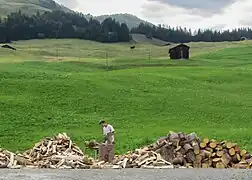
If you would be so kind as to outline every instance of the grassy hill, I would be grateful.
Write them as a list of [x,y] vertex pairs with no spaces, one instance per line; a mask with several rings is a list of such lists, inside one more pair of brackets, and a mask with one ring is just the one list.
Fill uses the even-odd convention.
[[[49,11],[56,10],[61,10],[66,12],[70,12],[73,10],[68,9],[68,8],[61,5],[52,0],[0,0],[0,17],[6,16],[12,12],[16,12],[19,10],[26,13],[30,15],[39,12]],[[101,22],[107,18],[110,17],[114,18],[117,21],[121,23],[125,22],[128,26],[130,29],[135,26],[137,26],[142,22],[146,23],[151,24],[151,23],[145,21],[133,15],[129,14],[113,14],[111,15],[94,16],[89,15],[85,15],[85,16],[88,20],[91,16],[92,17],[100,21]]]
[[19,10],[30,15],[39,12],[49,11],[56,10],[60,10],[69,12],[71,10],[63,6],[56,3],[55,1],[51,0],[0,0],[0,17],[3,16],[7,16],[5,15],[12,13],[10,12],[15,12]]
[[[150,38],[152,39],[147,38],[146,35],[140,34],[131,34],[132,38],[132,41],[136,43],[144,43],[151,44],[159,46],[163,46],[168,44],[170,42],[163,41],[159,39],[155,38]],[[171,42],[170,44],[172,44]]]
[[[66,40],[41,40],[23,41],[12,43],[19,50],[15,51],[0,49],[0,106],[1,110],[0,117],[0,145],[11,150],[23,150],[31,147],[36,142],[45,136],[50,136],[59,132],[67,132],[82,148],[84,140],[101,139],[100,128],[98,124],[99,118],[104,118],[115,126],[117,143],[116,152],[123,152],[153,141],[160,136],[166,135],[169,130],[189,132],[195,132],[202,137],[206,136],[219,140],[226,139],[237,143],[252,151],[251,129],[252,103],[251,81],[252,75],[251,49],[252,44],[248,42],[220,43],[190,43],[191,49],[191,59],[187,61],[169,60],[167,53],[169,47],[162,47],[149,44],[136,44],[136,49],[131,50],[128,43],[104,44],[88,41],[64,39]],[[151,56],[147,55],[151,49]]]
[[98,16],[86,15],[87,20],[88,19],[92,17],[95,19],[99,20],[101,22],[105,20],[106,18],[110,17],[121,23],[123,23],[123,22],[127,24],[127,26],[131,29],[132,27],[136,27],[141,23],[146,23],[152,25],[154,24],[151,23],[141,19],[136,16],[130,14],[124,13],[125,14],[120,14],[104,15]]

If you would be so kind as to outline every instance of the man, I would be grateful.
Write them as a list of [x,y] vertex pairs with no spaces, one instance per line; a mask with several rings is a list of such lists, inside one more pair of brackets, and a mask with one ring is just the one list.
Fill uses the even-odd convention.
[[114,135],[115,131],[112,125],[108,124],[106,121],[102,120],[101,120],[99,124],[102,126],[103,130],[104,139],[104,143],[110,144],[114,144],[115,143],[115,139]]

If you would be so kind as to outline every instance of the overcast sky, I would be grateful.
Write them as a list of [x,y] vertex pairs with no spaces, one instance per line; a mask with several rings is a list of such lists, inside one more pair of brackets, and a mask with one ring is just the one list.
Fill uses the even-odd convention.
[[56,0],[59,2],[73,9],[84,13],[85,14],[89,13],[96,16],[97,15],[120,13],[129,13],[137,16],[142,19],[149,21],[155,24],[166,24],[172,26],[180,26],[194,29],[201,28],[225,28],[223,29],[252,26],[252,0]]

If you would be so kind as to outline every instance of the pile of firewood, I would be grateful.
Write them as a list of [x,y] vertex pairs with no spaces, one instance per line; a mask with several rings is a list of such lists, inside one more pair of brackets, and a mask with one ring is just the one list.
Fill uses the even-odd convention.
[[[9,151],[0,149],[0,168],[20,168],[24,167],[29,168],[67,168],[75,169],[79,168],[83,169],[90,168],[113,168],[117,169],[124,168],[202,168],[252,168],[252,156],[245,150],[240,149],[238,145],[227,141],[217,142],[216,140],[205,138],[202,140],[194,133],[186,134],[182,132],[171,132],[166,136],[161,138],[151,145],[131,151],[124,155],[117,155],[111,164],[104,162],[98,162],[84,154],[80,148],[64,133],[60,133],[52,138],[46,138],[40,142],[36,143],[33,148],[22,153],[13,153]],[[87,147],[96,149],[100,144],[93,140],[85,142]]]
[[199,156],[201,157],[202,161],[201,166],[207,168],[207,167],[222,168],[240,168],[245,169],[252,168],[252,156],[245,150],[241,150],[239,146],[236,144],[229,142],[226,141],[218,142],[215,140],[210,140],[206,138],[201,141],[200,146],[201,151]]
[[[206,138],[202,140],[194,133],[189,134],[170,132],[166,137],[158,140],[154,143],[148,146],[129,154],[122,157],[116,157],[116,161],[117,161],[125,167],[139,167],[142,165],[146,165],[155,164],[157,160],[161,161],[165,164],[171,163],[176,167],[199,168],[252,168],[252,156],[245,150],[240,150],[239,146],[235,144],[226,141],[218,142],[214,140],[210,140]],[[135,153],[138,151],[140,153]]]
[[94,164],[93,163],[93,159],[86,156],[84,156],[84,154],[80,148],[74,144],[70,138],[64,133],[59,133],[58,135],[53,138],[46,138],[40,142],[36,143],[32,149],[26,151],[22,154],[18,154],[19,156],[24,158],[27,161],[31,163],[29,164],[40,168],[65,168],[69,169],[74,168],[90,168],[90,165]]
[[123,168],[154,168],[152,169],[159,168],[174,168],[174,166],[169,162],[168,162],[161,157],[161,155],[153,151],[151,151],[146,147],[145,147],[141,149],[137,149],[133,152],[129,152],[129,153],[125,155],[121,155],[116,157],[113,163],[122,167]]
[[26,165],[30,163],[24,159],[24,158],[17,155],[16,154],[6,150],[0,149],[0,168],[5,168],[18,169],[22,167],[26,164]]

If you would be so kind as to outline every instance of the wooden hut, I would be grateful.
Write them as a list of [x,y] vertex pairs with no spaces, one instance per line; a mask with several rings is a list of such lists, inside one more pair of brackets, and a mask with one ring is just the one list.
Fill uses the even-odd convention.
[[189,51],[190,47],[184,44],[181,44],[177,45],[169,49],[170,59],[189,59]]

